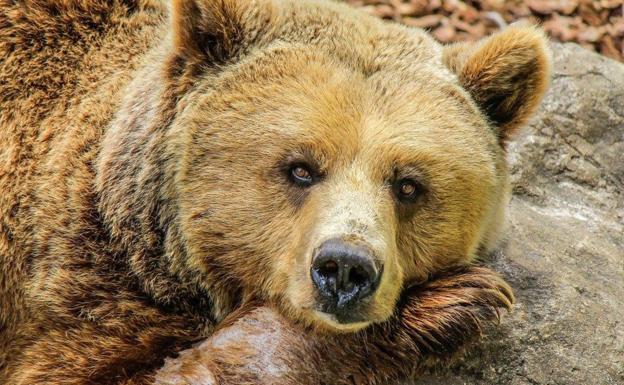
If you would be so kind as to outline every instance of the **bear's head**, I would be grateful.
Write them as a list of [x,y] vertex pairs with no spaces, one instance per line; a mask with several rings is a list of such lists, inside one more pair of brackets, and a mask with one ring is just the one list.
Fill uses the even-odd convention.
[[[158,97],[149,94],[145,79],[139,79],[134,104],[126,107],[126,113],[145,112],[137,120],[149,121],[161,105],[170,104],[159,138],[162,183],[169,187],[158,189],[158,216],[168,227],[162,234],[171,245],[170,272],[195,279],[210,290],[213,302],[224,301],[230,286],[243,294],[275,302],[288,316],[330,330],[352,331],[389,318],[403,289],[444,268],[473,261],[477,252],[490,249],[496,243],[508,197],[508,175],[504,150],[511,135],[530,117],[546,90],[549,74],[549,60],[545,36],[533,27],[513,27],[476,43],[441,46],[423,31],[377,20],[345,5],[321,0],[174,0],[168,43],[153,56],[156,63],[142,74],[160,73],[150,81],[170,84]],[[131,146],[131,139],[108,146]],[[149,158],[152,152],[135,152],[135,156]]]

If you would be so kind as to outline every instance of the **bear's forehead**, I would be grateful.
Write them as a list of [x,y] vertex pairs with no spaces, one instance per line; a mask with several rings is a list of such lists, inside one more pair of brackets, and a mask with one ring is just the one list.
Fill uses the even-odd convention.
[[283,39],[288,41],[314,45],[335,55],[347,58],[364,57],[375,57],[381,60],[387,57],[392,63],[404,58],[421,62],[439,56],[441,47],[431,36],[422,30],[408,27],[398,24],[385,21],[366,15],[359,10],[340,4],[328,1],[314,1],[300,0],[295,2],[284,2],[281,7],[280,17],[274,19],[275,28],[269,39]]
[[[379,71],[369,76],[325,55],[285,50],[283,64],[252,62],[247,69],[242,66],[231,74],[231,82],[226,86],[218,86],[210,99],[209,114],[198,114],[209,121],[197,126],[226,131],[218,135],[236,135],[236,143],[251,153],[260,149],[264,152],[281,156],[290,152],[304,152],[330,168],[358,159],[374,170],[391,170],[393,164],[408,165],[426,164],[430,167],[465,169],[466,165],[491,163],[496,142],[488,127],[464,94],[452,83],[426,70],[400,73]],[[236,129],[232,132],[233,118],[236,122]]]
[[346,141],[356,137],[360,143],[438,147],[441,134],[445,137],[444,146],[448,148],[455,142],[463,146],[491,133],[486,123],[467,94],[447,71],[431,63],[412,63],[409,67],[379,66],[375,72],[363,72],[361,67],[339,60],[330,53],[311,50],[306,45],[278,44],[270,48],[256,53],[222,75],[214,85],[211,104],[215,103],[218,110],[229,111],[233,105],[240,112],[248,111],[251,115],[264,114],[260,119],[265,122],[264,133],[274,131],[283,136],[312,141],[325,140]]
[[[314,36],[303,33],[292,39],[278,38],[253,50],[210,82],[210,116],[202,116],[211,120],[223,117],[222,126],[229,129],[234,106],[236,120],[247,121],[236,129],[254,145],[273,146],[277,152],[283,147],[313,149],[318,157],[352,157],[356,154],[373,158],[385,157],[389,161],[397,157],[428,158],[461,164],[469,160],[487,161],[496,152],[497,144],[494,135],[468,95],[459,85],[457,79],[441,62],[440,46],[424,33],[374,21],[370,27],[317,29]],[[442,154],[453,153],[452,159]],[[256,124],[261,121],[262,129]]]

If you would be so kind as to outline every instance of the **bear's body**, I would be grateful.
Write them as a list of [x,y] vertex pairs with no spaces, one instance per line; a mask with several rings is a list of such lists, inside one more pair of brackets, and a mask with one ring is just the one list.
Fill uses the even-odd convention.
[[[125,86],[166,23],[166,7],[157,3],[138,9],[138,3],[37,1],[16,3],[8,1],[0,4],[0,219],[0,383],[9,384],[26,383],[46,383],[46,377],[59,384],[83,383],[71,380],[74,370],[91,371],[106,348],[98,343],[86,347],[97,339],[121,349],[117,357],[120,367],[137,360],[144,363],[145,359],[123,351],[125,346],[154,343],[159,355],[170,349],[172,340],[191,333],[196,337],[207,331],[197,331],[201,321],[154,305],[136,284],[136,278],[118,258],[98,213],[98,199],[94,192],[95,162],[103,135],[122,99]],[[45,357],[57,356],[68,366],[60,367],[45,362]],[[91,383],[102,383],[109,373],[96,371]],[[65,329],[74,335],[75,348],[67,347]],[[91,365],[81,365],[79,355],[94,361]],[[90,321],[109,325],[114,331],[98,326]],[[26,367],[39,372],[30,375]]]
[[[443,48],[423,32],[381,22],[340,5],[322,1],[174,1],[172,22],[168,6],[157,1],[0,0],[0,384],[147,384],[166,357],[211,334],[214,327],[242,303],[256,299],[280,309],[282,314],[322,329],[355,329],[390,318],[402,289],[448,267],[470,263],[479,249],[489,249],[497,237],[507,196],[507,176],[502,142],[532,113],[547,84],[548,63],[541,34],[531,29],[512,31],[484,46]],[[383,274],[379,287],[353,323],[311,310],[316,300],[308,275],[311,251],[334,234],[370,247]],[[409,162],[420,162],[427,167],[412,172],[424,179],[416,188],[436,192],[416,202],[435,202],[435,208],[397,207],[383,181],[413,152]],[[281,182],[280,165],[293,157],[297,165],[318,162],[318,185],[308,192]],[[509,64],[516,65],[507,79],[483,84]],[[415,141],[406,140],[407,126],[417,126]],[[375,161],[381,154],[393,154],[382,169]],[[482,62],[495,64],[484,72]],[[408,143],[411,150],[392,147]]]

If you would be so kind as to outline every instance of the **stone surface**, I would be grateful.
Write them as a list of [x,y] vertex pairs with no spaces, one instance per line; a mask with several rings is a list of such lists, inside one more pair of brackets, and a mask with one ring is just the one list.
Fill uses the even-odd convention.
[[573,44],[553,45],[555,70],[552,85],[538,115],[510,149],[514,194],[510,207],[508,240],[487,263],[503,274],[515,290],[517,301],[514,312],[504,317],[500,328],[489,331],[484,341],[469,349],[465,358],[451,368],[442,368],[418,381],[416,385],[607,385],[624,384],[624,65],[593,53]]

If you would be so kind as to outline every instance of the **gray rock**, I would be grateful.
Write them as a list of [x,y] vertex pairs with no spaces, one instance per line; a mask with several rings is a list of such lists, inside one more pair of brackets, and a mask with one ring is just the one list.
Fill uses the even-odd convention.
[[502,273],[515,290],[517,301],[513,313],[504,317],[500,327],[490,330],[483,341],[469,349],[466,357],[450,368],[442,368],[418,381],[416,385],[491,385],[607,385],[624,384],[624,65],[593,53],[573,44],[553,45],[555,70],[552,85],[538,115],[509,150],[513,179],[514,196],[510,205],[508,238],[501,249],[486,262]]

